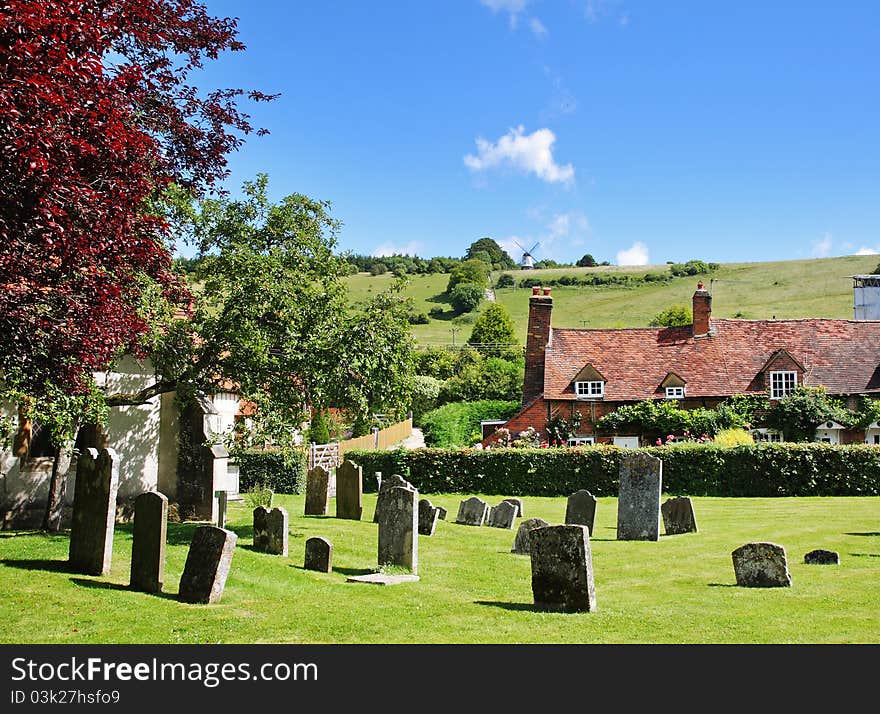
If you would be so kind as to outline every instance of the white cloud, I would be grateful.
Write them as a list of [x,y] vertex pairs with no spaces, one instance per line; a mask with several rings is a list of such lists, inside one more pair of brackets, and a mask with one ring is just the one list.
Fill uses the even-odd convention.
[[533,173],[541,179],[550,183],[570,183],[574,177],[574,167],[570,164],[558,165],[553,156],[553,145],[556,140],[555,134],[548,128],[539,129],[526,136],[523,125],[511,129],[494,143],[479,137],[476,140],[478,155],[467,154],[464,158],[464,164],[473,171],[482,171],[504,165],[508,165],[527,173]]
[[818,258],[828,257],[831,253],[833,240],[831,233],[826,232],[822,239],[815,241],[812,246],[812,256]]
[[856,251],[854,255],[860,256],[873,255],[877,255],[880,251],[870,247],[864,246]]
[[648,247],[643,242],[637,241],[629,249],[618,251],[616,257],[617,264],[621,266],[640,266],[649,264],[649,254]]
[[494,12],[504,11],[508,13],[511,28],[516,28],[519,14],[523,12],[529,0],[480,0],[481,4],[489,8]]
[[412,241],[400,246],[396,246],[389,242],[382,243],[373,250],[372,256],[377,257],[381,257],[395,255],[405,255],[414,256],[418,255],[422,247],[421,243],[417,241]]
[[542,39],[548,35],[548,31],[545,25],[536,17],[529,18],[529,26],[533,34],[537,37]]

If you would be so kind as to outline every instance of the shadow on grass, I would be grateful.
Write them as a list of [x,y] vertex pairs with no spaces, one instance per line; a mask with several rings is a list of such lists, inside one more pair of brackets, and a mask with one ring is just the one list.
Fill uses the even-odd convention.
[[475,604],[486,606],[494,607],[511,611],[523,611],[544,612],[545,610],[536,606],[532,603],[519,603],[495,601],[474,601]]
[[848,532],[844,535],[858,536],[862,536],[873,537],[880,536],[880,532]]
[[741,587],[737,585],[729,583],[708,583],[707,586],[710,587],[721,587],[732,588]]
[[96,580],[90,580],[83,578],[75,577],[69,579],[72,583],[78,586],[93,589],[124,591],[133,593],[137,593],[148,596],[171,600],[178,600],[178,595],[164,592],[152,593],[148,593],[133,589],[127,585],[122,584]]
[[0,565],[25,570],[41,570],[50,572],[71,573],[77,572],[72,569],[68,561],[64,560],[34,559],[6,559],[0,561]]
[[849,555],[856,557],[880,558],[880,554],[870,553],[850,553]]
[[189,545],[192,539],[195,529],[203,524],[192,522],[186,523],[168,523],[167,527],[166,542],[167,545]]
[[357,576],[370,574],[376,572],[376,569],[364,568],[333,567],[331,571],[348,576]]

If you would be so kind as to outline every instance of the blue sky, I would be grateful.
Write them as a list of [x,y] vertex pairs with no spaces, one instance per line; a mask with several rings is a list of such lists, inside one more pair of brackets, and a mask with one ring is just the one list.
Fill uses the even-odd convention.
[[653,264],[697,258],[722,262],[818,257],[880,251],[880,4],[876,0],[829,2],[730,2],[635,0],[462,0],[391,2],[315,0],[206,0],[211,14],[237,17],[247,51],[225,55],[206,69],[199,86],[238,86],[283,94],[275,103],[244,107],[271,135],[251,138],[230,160],[232,192],[259,172],[268,173],[273,198],[297,192],[332,202],[332,214],[343,222],[340,249],[371,254],[396,251],[423,255],[461,255],[472,241],[488,235],[521,257],[511,241],[538,246],[535,257],[574,260],[587,253],[616,264]]

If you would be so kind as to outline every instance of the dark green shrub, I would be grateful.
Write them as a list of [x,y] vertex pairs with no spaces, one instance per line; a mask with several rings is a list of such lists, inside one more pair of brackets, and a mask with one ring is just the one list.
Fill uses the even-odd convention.
[[304,493],[308,460],[305,450],[283,451],[248,450],[237,453],[235,457],[239,467],[239,486],[240,492],[250,491],[257,487],[270,488],[274,493],[293,494]]
[[513,277],[509,274],[505,273],[505,274],[500,275],[496,283],[496,287],[498,288],[515,287],[515,281]]
[[330,427],[327,415],[322,410],[316,410],[309,427],[308,432],[308,440],[313,443],[320,444],[324,444],[330,442]]
[[468,313],[473,311],[480,303],[485,295],[485,290],[482,284],[472,283],[459,283],[450,292],[450,301],[454,311],[458,314]]
[[469,446],[481,440],[480,421],[484,420],[507,419],[515,413],[521,405],[518,401],[480,400],[482,401],[450,403],[424,414],[420,420],[426,443],[430,446],[452,447]]

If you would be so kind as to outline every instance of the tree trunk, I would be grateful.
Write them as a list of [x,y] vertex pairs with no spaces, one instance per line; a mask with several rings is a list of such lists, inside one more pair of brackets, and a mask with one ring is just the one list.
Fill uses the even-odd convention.
[[43,530],[50,532],[57,532],[61,531],[64,500],[67,478],[72,464],[73,446],[72,442],[67,447],[57,446],[55,450],[46,509],[42,526]]

